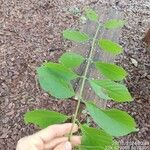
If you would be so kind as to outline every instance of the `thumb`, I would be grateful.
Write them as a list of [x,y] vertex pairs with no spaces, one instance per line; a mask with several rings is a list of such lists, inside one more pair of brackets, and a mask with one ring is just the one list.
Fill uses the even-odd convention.
[[70,142],[66,141],[68,142],[64,142],[55,147],[54,150],[72,150],[72,146]]

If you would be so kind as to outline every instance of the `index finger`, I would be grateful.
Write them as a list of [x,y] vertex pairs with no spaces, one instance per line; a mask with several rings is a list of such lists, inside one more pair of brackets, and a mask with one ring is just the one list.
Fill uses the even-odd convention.
[[[33,135],[40,137],[41,140],[45,143],[46,143],[57,137],[61,137],[69,133],[72,127],[72,123],[67,123],[63,124],[59,124],[50,126],[40,131]],[[73,128],[73,133],[78,131],[78,126],[75,124]]]

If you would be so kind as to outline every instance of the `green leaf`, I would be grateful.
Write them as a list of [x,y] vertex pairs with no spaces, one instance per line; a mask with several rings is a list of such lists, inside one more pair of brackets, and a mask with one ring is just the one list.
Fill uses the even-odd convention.
[[90,82],[92,82],[98,86],[101,88],[99,89],[103,88],[103,89],[108,96],[109,97],[113,100],[119,102],[123,102],[132,101],[132,98],[127,88],[122,84],[117,83],[110,80],[90,80]]
[[65,122],[69,117],[60,113],[52,111],[39,109],[40,110],[36,110],[30,111],[25,113],[24,118],[24,120],[26,124],[31,123],[32,123],[39,126],[41,128],[45,128],[49,126],[50,125],[61,123]]
[[136,126],[136,124],[133,118],[127,113],[123,111],[116,109],[106,109],[106,110],[98,108],[97,106],[92,103],[88,102],[86,104],[87,109],[89,112],[91,116],[98,125],[100,127],[106,132],[111,135],[114,136],[118,137],[119,136],[123,136],[129,134],[129,133],[137,131]]
[[96,62],[95,65],[96,63],[96,68],[107,78],[115,81],[119,81],[124,79],[127,75],[127,73],[123,68],[118,66],[114,64],[107,63],[101,62]]
[[114,29],[123,27],[125,23],[126,22],[122,20],[112,19],[107,21],[106,21],[104,25],[105,28],[108,29]]
[[96,83],[95,84],[94,80],[89,80],[89,82],[92,88],[97,95],[101,98],[105,100],[110,100],[111,99],[107,94],[105,91],[106,90],[102,90],[104,89]]
[[104,50],[104,51],[109,52],[114,55],[116,55],[122,53],[123,50],[121,46],[118,44],[110,40],[106,39],[100,39],[98,42],[99,47]]
[[71,29],[68,29],[64,31],[63,34],[64,38],[69,39],[67,40],[72,40],[72,41],[81,43],[84,42],[88,41],[89,39],[88,35],[79,31]]
[[81,55],[71,52],[67,52],[65,53],[60,57],[59,61],[64,65],[69,68],[72,68],[77,67],[81,65],[82,62],[83,64],[84,59]]
[[98,17],[97,13],[93,10],[92,9],[87,9],[86,12],[85,10],[86,16],[89,20],[94,21],[98,21]]
[[113,137],[103,131],[103,130],[90,127],[84,126],[81,127],[82,134],[82,138],[81,145],[79,147],[80,150],[104,150],[108,148],[106,147],[111,147],[113,144]]
[[49,93],[53,96],[60,99],[64,98],[69,98],[75,95],[75,94],[72,87],[70,83],[70,81],[78,77],[74,72],[64,66],[65,65],[49,62],[48,63],[44,63],[42,66],[37,69],[38,79],[41,86],[43,90],[44,90]]

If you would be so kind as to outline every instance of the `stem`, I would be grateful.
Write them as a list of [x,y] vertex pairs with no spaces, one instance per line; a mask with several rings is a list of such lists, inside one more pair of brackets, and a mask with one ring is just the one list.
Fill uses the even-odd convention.
[[87,60],[87,63],[83,77],[83,79],[81,85],[80,91],[78,97],[78,101],[77,105],[73,119],[72,124],[73,124],[69,135],[69,141],[73,133],[73,128],[75,124],[77,117],[81,101],[82,101],[82,96],[85,84],[86,78],[87,80],[87,75],[90,64],[91,64],[92,56],[94,49],[95,43],[97,38],[98,32],[100,28],[101,24],[98,24],[98,25],[95,35],[93,39],[91,48],[90,52],[89,57]]

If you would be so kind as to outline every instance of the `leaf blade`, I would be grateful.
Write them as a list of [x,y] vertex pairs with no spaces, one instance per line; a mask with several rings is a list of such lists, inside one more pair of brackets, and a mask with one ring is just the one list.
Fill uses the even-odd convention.
[[104,90],[103,92],[103,90],[99,85],[94,82],[92,81],[94,80],[89,80],[89,82],[92,88],[97,95],[101,98],[105,100],[110,100],[111,99],[107,94]]
[[86,107],[89,112],[91,116],[98,125],[100,127],[106,132],[111,135],[117,137],[126,135],[132,132],[133,132],[137,131],[136,126],[136,124],[134,120],[130,115],[123,111],[116,109],[110,109],[106,110],[98,108],[97,106],[92,103],[88,102],[86,103]]
[[69,98],[75,95],[74,91],[70,82],[72,80],[78,77],[75,73],[67,68],[63,65],[55,63],[49,62],[42,65],[42,66],[37,69],[37,73],[39,82],[43,90],[44,90],[49,93],[53,96],[57,98],[62,99]]
[[94,146],[101,147],[101,149],[105,149],[107,146],[111,145],[113,140],[112,136],[109,135],[102,130],[90,127],[82,126],[81,129],[83,135],[82,136],[82,145],[87,146]]
[[113,137],[109,135],[105,132],[103,130],[90,127],[82,126],[81,128],[82,134],[82,138],[81,145],[79,146],[81,150],[103,150],[107,148],[108,147],[112,146],[113,142]]
[[132,101],[132,98],[127,88],[122,84],[117,83],[110,80],[92,80],[92,82],[93,82],[105,90],[106,94],[113,100],[119,102],[125,102]]
[[77,67],[81,65],[82,62],[83,64],[84,59],[81,55],[71,52],[67,52],[63,54],[59,59],[60,63],[61,63],[67,67],[68,68],[73,68]]
[[87,18],[92,21],[96,21],[94,22],[98,21],[98,16],[96,12],[97,11],[95,11],[92,9],[87,9],[85,12]]
[[113,19],[106,21],[104,25],[105,28],[108,29],[115,29],[123,27],[125,23],[125,21],[116,19]]
[[118,44],[110,40],[106,39],[100,39],[98,42],[98,44],[101,49],[114,55],[118,55],[118,54],[122,53],[123,50],[121,46]]
[[67,30],[63,31],[63,36],[64,38],[75,42],[79,42],[80,43],[85,42],[89,40],[89,36],[86,34],[76,30],[70,29],[65,29]]
[[96,66],[96,67],[100,73],[101,73],[107,78],[115,81],[119,81],[124,79],[127,75],[127,72],[121,67],[114,64],[101,62],[95,62]]
[[35,110],[28,112],[26,112],[24,116],[24,120],[26,124],[31,123],[32,123],[40,127],[41,128],[45,128],[49,126],[50,125],[61,123],[66,121],[69,117],[60,113],[53,111],[52,111],[41,109],[37,110]]

